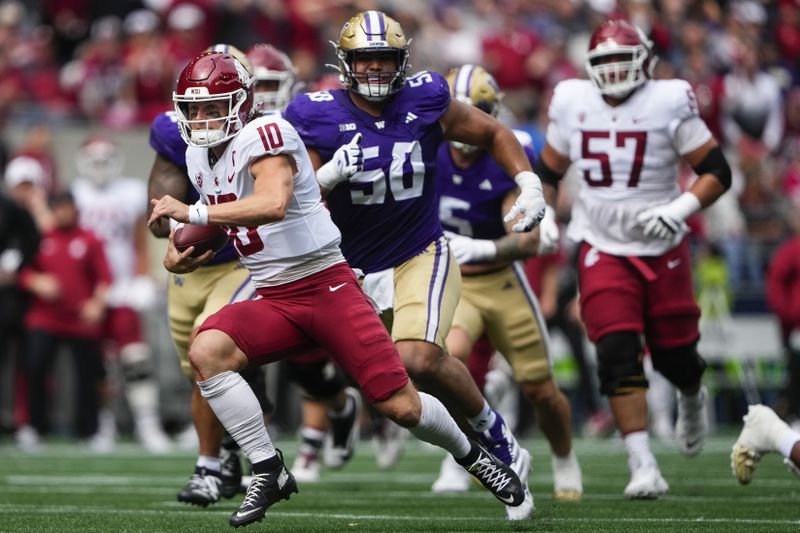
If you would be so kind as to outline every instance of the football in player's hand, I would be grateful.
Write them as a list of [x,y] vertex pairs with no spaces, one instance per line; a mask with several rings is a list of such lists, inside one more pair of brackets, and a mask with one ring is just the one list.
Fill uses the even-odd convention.
[[222,249],[228,241],[228,235],[223,227],[218,225],[206,225],[185,224],[177,226],[173,238],[173,242],[177,250],[182,253],[191,246],[195,248],[191,256],[196,258],[211,249],[215,254]]

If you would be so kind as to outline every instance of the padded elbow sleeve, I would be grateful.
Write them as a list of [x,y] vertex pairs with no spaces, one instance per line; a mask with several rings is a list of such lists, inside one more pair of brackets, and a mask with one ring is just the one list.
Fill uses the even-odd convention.
[[730,188],[732,182],[731,169],[720,147],[716,145],[694,169],[698,176],[702,174],[712,174],[716,177],[726,190]]
[[558,188],[559,182],[563,175],[555,171],[545,164],[541,158],[538,158],[535,162],[533,170],[539,177],[542,182],[543,183],[551,185],[556,188]]

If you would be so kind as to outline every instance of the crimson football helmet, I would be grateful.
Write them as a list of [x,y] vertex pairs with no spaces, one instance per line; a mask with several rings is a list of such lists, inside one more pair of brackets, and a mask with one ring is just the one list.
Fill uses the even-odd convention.
[[124,164],[123,154],[118,145],[106,137],[98,135],[93,135],[85,139],[75,155],[75,163],[81,177],[88,179],[96,185],[102,186],[114,179],[120,177]]
[[[333,66],[340,71],[340,79],[345,88],[355,92],[370,101],[383,101],[401,89],[405,82],[408,63],[410,41],[407,40],[399,23],[382,12],[376,11],[364,11],[351,18],[341,29],[338,40],[334,45],[336,52],[338,66]],[[354,72],[353,65],[356,60],[375,55],[388,54],[395,56],[395,67],[393,71],[358,73]]]
[[[216,146],[234,137],[244,126],[250,117],[253,105],[253,79],[239,60],[230,54],[219,52],[205,52],[194,59],[185,67],[178,78],[176,90],[173,94],[173,99],[182,137],[189,145],[208,147]],[[190,110],[192,104],[203,103],[218,100],[225,101],[228,113],[213,119],[193,119]]]
[[652,52],[652,43],[639,28],[624,20],[610,20],[603,23],[591,36],[586,63],[587,73],[603,95],[615,98],[624,98],[651,78],[654,67],[657,60]]
[[269,44],[261,43],[254,46],[248,50],[247,57],[252,65],[255,80],[254,93],[254,104],[257,110],[264,111],[272,111],[283,110],[288,104],[292,96],[292,91],[296,78],[296,70],[290,58],[283,52]]

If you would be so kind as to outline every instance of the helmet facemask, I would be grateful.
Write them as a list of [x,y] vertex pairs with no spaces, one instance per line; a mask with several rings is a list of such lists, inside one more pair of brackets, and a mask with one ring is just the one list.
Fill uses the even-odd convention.
[[[346,87],[371,101],[383,101],[401,89],[405,82],[409,54],[407,48],[399,49],[390,48],[380,49],[359,49],[351,51],[346,51],[337,47],[337,56],[340,73],[340,80]],[[356,72],[353,66],[356,61],[367,59],[373,54],[395,54],[395,71],[369,72]]]
[[[242,110],[248,98],[248,93],[243,88],[230,93],[210,95],[204,87],[195,87],[186,92],[195,92],[199,94],[181,95],[174,94],[175,109],[178,117],[181,134],[184,140],[192,146],[211,147],[218,145],[231,139],[242,129],[247,120],[248,113]],[[228,113],[211,119],[191,119],[190,104],[195,103],[201,104],[207,102],[220,100],[224,102]],[[219,127],[214,127],[214,123],[222,122]],[[194,128],[197,124],[200,128]]]
[[[623,98],[627,96],[637,88],[646,82],[649,76],[646,68],[649,52],[643,44],[636,46],[618,46],[604,50],[596,50],[589,53],[586,64],[587,73],[603,95],[618,98]],[[603,61],[610,58],[610,61]]]
[[[358,14],[349,20],[342,28],[337,42],[332,42],[336,51],[337,65],[331,65],[340,72],[340,80],[344,87],[370,101],[379,102],[386,100],[397,92],[404,86],[408,65],[410,39],[407,41],[402,29],[395,20],[379,11],[366,11]],[[365,72],[356,72],[355,63],[379,61],[385,65],[384,58],[391,58],[394,70]]]
[[102,140],[94,140],[84,144],[76,155],[76,165],[81,176],[99,186],[103,186],[120,176],[124,165],[124,161],[122,153],[113,143]]
[[[281,111],[285,109],[292,97],[292,89],[294,85],[294,75],[290,72],[272,72],[266,71],[262,72],[256,67],[254,90],[254,108],[259,112],[268,112]],[[266,85],[266,89],[261,85]]]
[[[198,56],[184,68],[178,80],[176,89],[173,93],[173,100],[182,138],[191,146],[206,147],[213,147],[229,141],[243,128],[250,118],[253,99],[252,92],[253,78],[249,71],[233,55],[217,52],[207,52]],[[212,115],[201,119],[195,118],[201,110],[204,114],[210,102],[220,102]]]

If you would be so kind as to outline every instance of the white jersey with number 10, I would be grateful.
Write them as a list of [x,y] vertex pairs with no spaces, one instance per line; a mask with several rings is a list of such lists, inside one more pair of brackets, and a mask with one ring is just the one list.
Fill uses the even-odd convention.
[[253,120],[229,143],[221,157],[212,167],[208,158],[208,149],[190,146],[186,152],[188,175],[206,205],[241,200],[253,193],[254,178],[250,172],[250,164],[265,156],[284,155],[292,158],[298,171],[294,177],[294,190],[285,219],[254,228],[236,227],[227,229],[244,266],[248,268],[257,287],[274,286],[297,280],[344,261],[338,245],[341,239],[340,232],[331,219],[328,211],[322,202],[312,163],[303,144],[294,128],[284,119],[273,115]]

